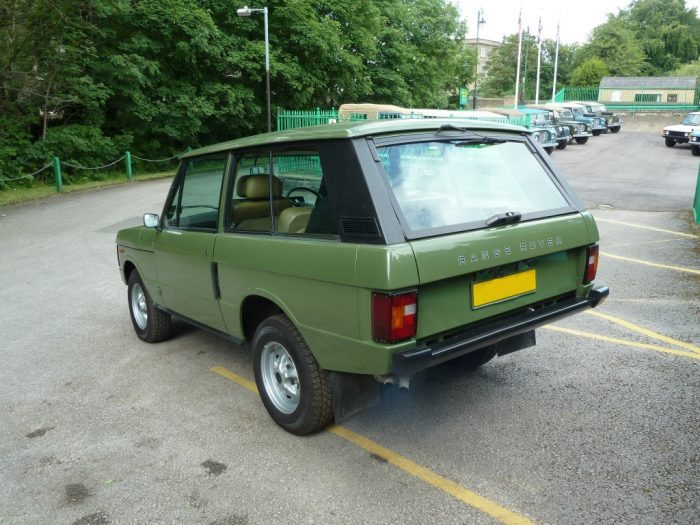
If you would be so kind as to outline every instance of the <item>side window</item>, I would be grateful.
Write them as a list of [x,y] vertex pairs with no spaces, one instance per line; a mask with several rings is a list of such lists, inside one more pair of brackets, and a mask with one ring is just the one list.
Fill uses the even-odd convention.
[[184,228],[216,230],[221,190],[226,164],[226,157],[209,157],[205,158],[191,159],[185,161],[183,174],[179,181],[177,189],[167,209],[166,219],[167,225]]
[[327,193],[317,149],[294,148],[271,151],[244,154],[237,159],[229,226],[233,229],[245,231],[263,231],[284,234],[323,235],[337,235],[337,228],[335,218],[327,198]]

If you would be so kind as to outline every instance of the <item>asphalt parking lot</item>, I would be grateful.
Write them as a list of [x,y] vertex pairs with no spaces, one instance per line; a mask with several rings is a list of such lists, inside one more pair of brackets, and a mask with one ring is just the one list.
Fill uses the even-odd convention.
[[139,223],[142,212],[159,212],[170,182],[166,180],[105,188],[0,209],[0,413],[0,524],[200,523],[205,524],[312,523],[444,523],[467,524],[700,523],[700,456],[697,445],[700,429],[700,231],[690,212],[699,165],[687,147],[666,148],[658,131],[623,132],[592,138],[585,146],[575,144],[551,156],[597,219],[601,237],[601,256],[597,282],[611,286],[610,299],[599,308],[538,330],[538,346],[494,360],[471,374],[440,366],[414,379],[408,392],[387,388],[382,404],[322,433],[300,439],[283,431],[270,420],[254,390],[252,368],[247,350],[205,332],[178,323],[175,338],[156,345],[143,344],[133,333],[126,302],[126,289],[118,276],[114,239],[117,229]]

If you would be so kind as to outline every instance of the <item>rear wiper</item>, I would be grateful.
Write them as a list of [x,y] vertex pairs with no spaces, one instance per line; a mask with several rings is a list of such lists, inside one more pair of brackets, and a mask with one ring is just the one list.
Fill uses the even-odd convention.
[[438,132],[443,131],[455,131],[466,132],[470,131],[466,128],[447,123],[448,124],[442,124],[440,127]]
[[483,136],[476,136],[471,138],[461,140],[453,143],[456,146],[468,145],[477,144],[502,144],[507,142],[507,140],[493,137]]
[[519,222],[523,215],[519,212],[507,212],[503,213],[494,215],[486,220],[486,225],[490,227],[508,224],[513,224]]

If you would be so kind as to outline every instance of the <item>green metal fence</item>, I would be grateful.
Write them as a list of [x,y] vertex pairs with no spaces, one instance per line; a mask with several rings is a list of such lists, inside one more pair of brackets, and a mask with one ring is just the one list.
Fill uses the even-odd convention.
[[634,89],[645,92],[635,94],[635,101],[611,101],[614,97],[609,95],[611,91],[619,91],[623,88],[575,87],[564,87],[555,96],[555,102],[576,101],[602,101],[607,106],[616,110],[639,111],[692,111],[700,108],[700,88],[683,93],[666,95],[666,100],[663,100],[662,93],[669,91],[658,89],[659,93],[650,93],[651,88],[637,87],[628,89],[627,91]]
[[317,108],[314,110],[285,110],[279,109],[277,113],[277,130],[281,131],[289,129],[334,123],[338,122],[338,111],[335,109],[323,109]]
[[[352,113],[346,118],[340,117],[337,109],[323,109],[317,108],[313,110],[288,110],[278,109],[276,120],[277,124],[277,130],[286,130],[319,125],[368,120],[367,113]],[[454,111],[444,115],[449,118],[468,118],[481,121],[518,125],[528,128],[530,127],[530,115],[495,115],[491,117],[482,115],[471,115],[469,111]],[[419,110],[415,113],[410,113],[402,117],[379,115],[379,120],[398,118],[416,119],[431,118],[438,118],[434,116],[423,115]]]

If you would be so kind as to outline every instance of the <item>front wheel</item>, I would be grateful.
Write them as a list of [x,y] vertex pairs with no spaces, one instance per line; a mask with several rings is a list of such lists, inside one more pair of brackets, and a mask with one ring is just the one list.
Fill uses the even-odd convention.
[[550,146],[546,147],[544,147],[544,149],[547,153],[547,154],[551,155],[554,149],[554,147]]
[[602,130],[592,130],[593,137],[594,136],[600,136],[602,132]]
[[665,138],[665,143],[666,147],[671,147],[675,146],[676,142],[674,139],[669,138]]
[[556,148],[560,150],[562,150],[566,148],[568,144],[568,140],[563,140],[558,142]]
[[333,420],[333,406],[330,385],[327,373],[321,369],[300,333],[285,315],[277,315],[264,320],[256,331],[252,345],[254,374],[259,393],[265,407],[274,421],[288,432],[298,435],[305,435],[324,429]]
[[586,141],[587,143],[589,137],[576,137],[575,140],[577,144],[586,144]]
[[135,270],[129,275],[128,284],[128,301],[131,319],[135,331],[138,337],[146,342],[153,343],[163,341],[169,337],[171,328],[171,316],[155,306],[140,277],[139,272]]
[[700,156],[700,147],[692,147],[692,155],[695,156]]
[[621,129],[620,126],[614,126],[609,128],[609,130],[613,133],[618,133],[620,130]]

